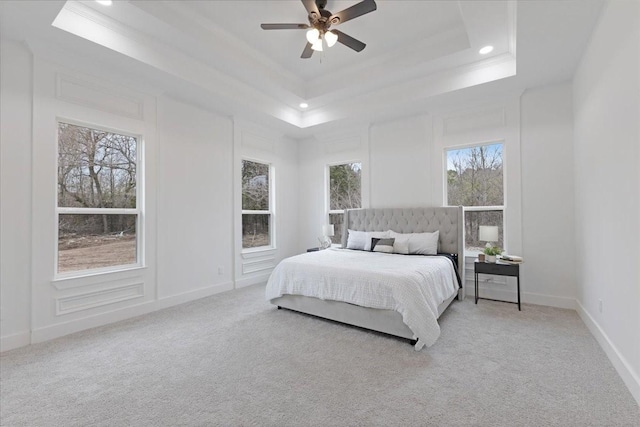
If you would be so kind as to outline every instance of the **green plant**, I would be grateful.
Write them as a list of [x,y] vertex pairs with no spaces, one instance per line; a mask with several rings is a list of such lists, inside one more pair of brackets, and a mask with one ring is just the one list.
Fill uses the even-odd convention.
[[485,255],[494,256],[501,255],[502,251],[503,250],[499,247],[495,246],[491,246],[489,247],[485,247],[483,251]]

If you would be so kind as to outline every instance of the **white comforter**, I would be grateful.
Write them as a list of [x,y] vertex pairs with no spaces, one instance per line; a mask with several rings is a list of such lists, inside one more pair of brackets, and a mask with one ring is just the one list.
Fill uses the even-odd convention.
[[370,308],[395,310],[401,314],[404,322],[413,332],[418,339],[416,350],[432,345],[440,335],[440,329],[437,322],[438,312],[438,305],[455,293],[458,288],[457,279],[451,261],[443,257],[413,256],[378,253],[331,248],[323,251],[313,252],[287,258],[278,264],[269,278],[266,289],[266,299],[271,300],[286,294],[292,294],[346,302]]

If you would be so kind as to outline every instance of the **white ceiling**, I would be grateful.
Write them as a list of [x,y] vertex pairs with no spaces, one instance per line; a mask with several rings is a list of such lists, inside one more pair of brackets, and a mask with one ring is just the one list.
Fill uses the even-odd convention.
[[[341,123],[390,119],[397,116],[429,112],[433,107],[466,98],[471,99],[566,80],[572,76],[602,7],[601,0],[519,1],[427,1],[377,0],[377,10],[339,25],[340,30],[366,43],[366,48],[360,54],[338,43],[307,60],[299,57],[306,43],[304,30],[261,30],[260,23],[307,23],[306,10],[300,1],[173,1],[121,0],[106,8],[93,1],[18,1],[0,1],[0,22],[3,37],[26,41],[33,50],[60,60],[66,57],[85,57],[108,65],[133,79],[137,76],[168,94],[220,112],[276,126],[291,136],[303,136],[313,130]],[[358,1],[328,0],[327,9],[335,13],[352,5]],[[484,45],[494,45],[494,51],[484,57],[477,52]],[[310,107],[305,111],[297,104],[308,101]]]

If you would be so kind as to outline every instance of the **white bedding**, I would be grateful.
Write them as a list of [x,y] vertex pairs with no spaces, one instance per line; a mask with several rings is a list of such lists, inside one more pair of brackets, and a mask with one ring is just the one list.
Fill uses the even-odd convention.
[[425,346],[431,346],[439,337],[440,329],[437,322],[438,305],[458,291],[458,285],[456,275],[451,261],[444,257],[399,255],[331,248],[326,250],[308,253],[287,258],[278,264],[269,278],[266,289],[266,299],[271,300],[286,294],[300,295],[345,302],[371,308],[395,310],[401,314],[404,322],[419,340],[414,347],[418,350]]

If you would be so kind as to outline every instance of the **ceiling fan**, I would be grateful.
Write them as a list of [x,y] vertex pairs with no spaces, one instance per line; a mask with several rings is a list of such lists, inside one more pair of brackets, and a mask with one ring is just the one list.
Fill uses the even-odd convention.
[[332,47],[337,41],[352,49],[359,52],[365,48],[366,44],[338,30],[329,28],[333,25],[337,25],[365,14],[376,10],[377,6],[374,0],[364,0],[348,8],[334,14],[324,8],[328,0],[301,0],[308,13],[309,24],[282,24],[278,23],[270,24],[261,24],[261,28],[265,30],[298,29],[309,29],[306,35],[307,43],[302,53],[301,58],[310,58],[314,51],[323,51],[322,43],[324,39],[328,47]]

